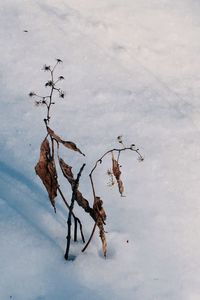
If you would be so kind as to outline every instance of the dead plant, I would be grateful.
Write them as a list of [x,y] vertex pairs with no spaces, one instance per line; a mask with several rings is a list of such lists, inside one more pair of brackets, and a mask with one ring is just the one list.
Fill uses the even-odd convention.
[[[45,83],[45,87],[49,89],[48,95],[44,96],[39,95],[34,92],[30,92],[28,96],[35,98],[35,105],[44,105],[46,108],[46,116],[44,120],[44,124],[46,129],[46,135],[40,146],[40,155],[39,160],[35,167],[36,174],[40,177],[47,191],[51,203],[56,214],[56,201],[58,193],[68,209],[67,228],[67,243],[64,257],[68,261],[71,239],[71,232],[72,218],[74,222],[74,241],[77,241],[78,225],[83,244],[85,241],[81,221],[74,213],[73,209],[74,209],[75,202],[87,212],[95,223],[88,241],[82,251],[83,253],[85,251],[93,237],[96,227],[99,229],[99,234],[102,244],[103,254],[106,258],[107,248],[106,234],[104,229],[106,218],[106,214],[103,205],[103,201],[100,197],[96,195],[93,174],[97,168],[102,162],[105,157],[109,155],[111,156],[111,168],[107,171],[111,182],[108,184],[113,186],[117,182],[119,192],[122,197],[124,196],[124,185],[121,178],[121,166],[119,160],[121,153],[128,150],[136,152],[140,161],[143,161],[143,157],[133,143],[129,148],[125,146],[122,140],[122,136],[117,137],[121,147],[119,148],[114,148],[105,152],[95,163],[89,175],[93,194],[93,204],[91,208],[89,202],[82,194],[79,190],[79,183],[85,164],[83,164],[75,179],[71,166],[67,164],[59,154],[59,147],[63,146],[84,156],[86,155],[78,148],[74,142],[62,139],[49,125],[51,117],[51,109],[55,102],[55,98],[56,92],[60,98],[65,98],[65,92],[58,87],[58,83],[65,79],[62,75],[55,79],[55,70],[62,61],[58,59],[53,67],[45,64],[42,69],[50,74],[50,79]],[[57,168],[60,168],[64,177],[67,180],[71,187],[72,192],[70,204],[68,203],[59,183]]]

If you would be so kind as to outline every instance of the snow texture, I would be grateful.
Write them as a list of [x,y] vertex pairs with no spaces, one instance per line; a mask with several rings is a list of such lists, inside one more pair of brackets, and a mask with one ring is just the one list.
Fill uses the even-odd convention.
[[[200,157],[200,73],[200,3],[196,0],[100,0],[28,0],[0,0],[0,82],[1,86],[0,105],[0,152],[0,299],[27,300],[108,300],[200,300],[200,209],[199,200],[200,190],[199,179]],[[66,211],[60,199],[57,200],[56,216],[49,204],[46,193],[34,171],[39,153],[39,145],[45,135],[43,120],[45,113],[44,108],[36,108],[27,95],[32,90],[44,94],[43,84],[48,75],[40,70],[44,64],[54,64],[55,58],[60,58],[64,62],[56,71],[65,78],[61,88],[66,91],[66,99],[57,101],[50,124],[54,130],[67,139],[75,142],[87,155],[85,160],[77,154],[66,150],[62,153],[77,171],[84,160],[87,164],[81,183],[81,191],[92,201],[92,194],[87,176],[96,159],[106,150],[116,146],[116,137],[122,133],[127,144],[135,143],[146,158],[141,164],[133,153],[122,154],[122,159],[126,198],[120,198],[117,188],[107,188],[105,174],[110,162],[105,162],[96,174],[97,194],[102,197],[107,214],[108,255],[106,261],[102,256],[100,242],[97,233],[85,254],[81,254],[82,243],[72,244],[70,253],[76,258],[66,263],[63,257],[66,241]],[[76,212],[83,221],[87,239],[93,226],[92,220],[76,207]]]

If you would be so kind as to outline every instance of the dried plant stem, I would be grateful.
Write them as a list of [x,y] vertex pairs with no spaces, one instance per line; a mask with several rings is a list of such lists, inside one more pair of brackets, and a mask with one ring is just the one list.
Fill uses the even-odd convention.
[[96,221],[93,227],[92,232],[88,240],[88,241],[82,250],[83,253],[87,248],[91,241],[95,232],[96,226],[97,226],[97,222]]
[[78,220],[74,219],[74,242],[78,241],[77,240],[77,221]]
[[[132,147],[125,147],[123,144],[124,148],[117,149],[119,148],[114,148],[110,150],[109,150],[102,155],[96,162],[89,175],[92,188],[94,199],[94,203],[95,205],[96,197],[96,193],[93,178],[92,176],[98,165],[99,164],[101,164],[103,159],[109,154],[115,152],[119,153],[118,154],[118,158],[117,159],[118,161],[121,153],[122,152],[128,150],[136,152],[141,160],[143,160],[143,158],[139,151],[139,149],[135,149],[131,146]],[[96,221],[89,239],[85,246],[82,250],[83,253],[86,250],[90,243],[93,237],[97,224],[98,219]]]
[[54,90],[58,90],[59,89],[55,88],[55,86],[57,82],[54,82],[54,71],[57,65],[58,65],[58,61],[51,70],[50,68],[51,80],[52,84],[51,86],[50,95],[48,96],[49,100],[49,103],[46,103],[47,109],[47,121],[49,124],[50,118],[50,110],[53,103],[52,104],[53,94]]
[[[59,145],[62,145],[67,148],[85,156],[85,154],[78,148],[74,142],[63,139],[49,127],[51,116],[51,108],[55,103],[54,98],[55,94],[58,94],[60,98],[64,98],[65,94],[56,84],[65,78],[62,75],[55,79],[55,70],[58,64],[63,61],[57,58],[54,67],[45,64],[42,70],[49,72],[49,80],[45,83],[45,87],[50,89],[48,95],[44,96],[40,96],[34,92],[30,92],[28,96],[38,98],[35,102],[36,105],[44,105],[46,109],[46,114],[44,121],[47,133],[45,138],[41,144],[40,149],[40,156],[38,162],[35,167],[36,174],[40,177],[48,193],[49,199],[56,213],[55,203],[58,193],[68,209],[67,230],[67,240],[66,251],[64,256],[66,260],[68,260],[71,240],[72,217],[74,222],[74,230],[73,237],[74,241],[77,241],[77,232],[79,227],[82,240],[85,244],[85,239],[83,233],[81,221],[75,215],[73,211],[75,200],[78,205],[84,209],[84,211],[90,215],[94,221],[94,225],[89,239],[82,252],[86,250],[94,235],[97,226],[99,230],[99,236],[101,240],[103,253],[106,258],[107,250],[107,242],[104,228],[106,217],[106,213],[103,206],[103,201],[100,197],[96,196],[95,186],[93,178],[93,175],[98,166],[108,154],[112,154],[112,169],[108,170],[108,175],[112,176],[112,185],[117,182],[119,192],[122,197],[124,196],[124,186],[120,176],[121,176],[121,165],[119,164],[120,154],[124,151],[129,150],[137,153],[139,157],[138,158],[141,162],[143,158],[138,149],[136,149],[134,143],[130,147],[126,147],[122,139],[122,135],[117,137],[118,141],[121,145],[121,148],[114,148],[105,152],[95,163],[89,175],[93,195],[94,199],[92,208],[89,203],[89,202],[78,189],[80,177],[85,166],[85,164],[82,165],[76,179],[75,178],[72,171],[72,167],[66,163],[63,159],[59,157]],[[58,177],[57,168],[58,162],[64,177],[67,179],[71,186],[72,193],[71,200],[71,204],[69,205],[62,191],[58,182]],[[57,143],[57,159],[55,159],[56,151],[55,146]],[[114,152],[118,153],[115,160]]]
[[95,191],[93,179],[92,177],[93,173],[97,167],[99,163],[100,164],[101,164],[104,157],[108,155],[110,153],[117,152],[118,154],[118,160],[121,153],[122,152],[128,150],[136,152],[139,156],[140,159],[143,159],[142,155],[140,154],[139,149],[135,149],[132,147],[125,147],[120,149],[114,148],[110,150],[109,150],[102,155],[96,162],[89,175],[91,183],[94,199],[94,201],[96,196]]
[[[60,92],[60,88],[59,90],[56,86],[56,83],[60,80],[54,81],[54,71],[57,66],[59,62],[57,61],[53,68],[49,68],[49,69],[51,77],[50,83],[51,81],[51,88],[50,93],[48,96],[44,97],[36,96],[43,99],[49,99],[47,103],[47,101],[44,102],[47,108],[47,114],[45,119],[44,120],[47,132],[47,136],[49,135],[48,128],[48,127],[50,120],[50,116],[51,106],[54,104],[53,99],[53,95],[54,91]],[[77,241],[77,224],[79,224],[79,230],[80,228],[81,237],[84,244],[85,242],[85,240],[82,229],[82,224],[79,218],[76,217],[71,208],[67,202],[59,186],[57,187],[58,191],[63,201],[68,209],[70,213],[70,220],[72,215],[74,219],[74,225],[75,223],[74,230],[74,241]],[[50,134],[51,143],[51,147],[52,153],[51,155],[54,160],[54,140],[57,144],[57,150],[59,146],[58,140],[57,142]]]
[[85,164],[83,164],[78,174],[74,184],[73,189],[71,201],[71,204],[69,208],[68,220],[67,222],[68,226],[67,243],[66,249],[65,256],[64,256],[67,261],[69,257],[69,253],[71,238],[71,219],[73,211],[74,204],[76,196],[76,194],[78,187],[80,178],[83,170],[85,166]]
[[[84,244],[85,242],[85,240],[82,228],[82,224],[79,218],[75,216],[75,213],[74,215],[73,210],[71,213],[74,219],[74,221],[76,224],[76,226],[78,222],[79,225],[79,230],[80,228],[81,237]],[[61,187],[58,187],[58,191],[63,201],[68,209],[69,210],[70,210],[70,206],[67,202],[60,188]],[[77,233],[74,232],[74,237],[75,237],[76,236],[77,238],[77,234]],[[75,229],[77,231],[77,225]],[[77,239],[74,238],[74,240],[76,241]]]
[[[71,236],[71,220],[73,216],[74,222],[74,241],[77,241],[77,237],[78,225],[83,243],[85,243],[85,239],[83,234],[82,225],[81,221],[77,218],[73,212],[74,203],[78,193],[79,199],[84,200],[84,209],[89,211],[92,216],[92,209],[91,209],[87,200],[83,198],[81,193],[77,191],[80,177],[85,165],[82,166],[72,187],[72,192],[71,205],[68,204],[58,182],[55,158],[55,151],[54,147],[57,142],[57,153],[58,151],[59,143],[70,149],[78,152],[84,155],[76,146],[76,144],[70,141],[66,141],[62,140],[59,136],[55,134],[53,130],[49,128],[49,126],[51,115],[51,107],[55,104],[54,99],[54,93],[58,93],[60,98],[64,98],[65,93],[61,89],[57,87],[57,83],[64,79],[64,76],[59,76],[57,80],[54,79],[55,76],[54,71],[58,64],[63,61],[59,59],[55,59],[57,61],[53,67],[45,64],[43,67],[43,70],[49,72],[50,76],[49,80],[45,83],[45,87],[49,87],[50,89],[48,95],[44,96],[39,95],[34,92],[30,92],[29,95],[31,97],[36,97],[37,99],[35,102],[36,105],[44,105],[46,108],[46,116],[44,119],[44,121],[47,133],[45,138],[41,145],[40,150],[40,157],[38,162],[35,168],[36,174],[39,176],[47,190],[50,200],[55,212],[56,212],[55,203],[55,199],[59,193],[61,197],[69,212],[68,215],[68,225],[67,248],[65,256],[66,260],[68,258]],[[80,200],[78,203],[80,204]]]

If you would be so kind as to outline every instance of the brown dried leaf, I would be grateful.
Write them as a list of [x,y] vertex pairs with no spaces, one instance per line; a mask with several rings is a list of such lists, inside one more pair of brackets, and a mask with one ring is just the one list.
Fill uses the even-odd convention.
[[95,213],[96,223],[99,228],[99,235],[101,239],[102,243],[102,248],[104,256],[106,257],[107,249],[107,245],[105,233],[104,226],[106,218],[106,214],[104,209],[103,206],[103,201],[100,199],[101,198],[96,196],[95,199],[93,207],[94,213]]
[[62,141],[62,140],[59,136],[55,134],[53,130],[49,127],[47,127],[47,130],[50,136],[56,140],[56,141],[61,143]]
[[100,218],[103,222],[103,224],[105,224],[106,216],[106,214],[103,207],[103,202],[100,197],[97,197],[96,195],[93,207],[94,211],[96,215],[96,220],[98,220]]
[[106,257],[107,251],[107,244],[106,237],[103,225],[101,224],[102,225],[98,225],[99,229],[99,235],[101,239],[102,243],[102,249],[104,256],[105,257]]
[[79,206],[81,206],[85,211],[85,212],[89,213],[91,217],[95,220],[95,217],[94,210],[91,208],[87,199],[83,197],[82,193],[78,190],[76,192],[76,200]]
[[73,185],[75,182],[74,176],[72,172],[72,167],[65,163],[63,159],[60,158],[59,161],[60,166],[63,174],[66,179],[68,180],[71,185]]
[[78,148],[77,148],[76,144],[70,141],[62,141],[61,143],[66,147],[77,152],[78,152],[84,156],[85,156],[85,154],[81,152],[82,151]]
[[[81,192],[77,189],[76,191],[75,198],[79,206],[81,206],[86,212],[90,214],[92,218],[96,221],[94,213],[94,211],[90,206],[88,200],[84,198]],[[73,189],[75,182],[74,176],[72,172],[72,167],[67,164],[64,160],[60,158],[59,160],[60,166],[64,176],[68,181],[71,185],[72,190],[73,192]]]
[[42,143],[40,149],[40,157],[38,162],[36,166],[35,167],[36,174],[39,176],[43,183],[48,193],[51,203],[55,210],[55,199],[57,195],[57,189],[58,185],[57,180],[57,174],[54,161],[51,159],[49,143],[47,139],[45,139]]
[[65,141],[63,140],[56,134],[55,133],[53,130],[48,127],[47,126],[47,130],[51,137],[55,139],[57,142],[62,144],[66,147],[74,151],[78,152],[84,156],[85,156],[85,154],[81,152],[82,151],[78,148],[77,148],[76,144],[70,141]]
[[120,178],[117,182],[118,184],[118,188],[121,195],[122,197],[124,192],[124,187],[123,183],[121,179]]
[[120,179],[121,172],[120,170],[120,166],[117,160],[116,161],[113,155],[112,158],[112,170],[115,177],[117,181]]
[[49,143],[47,139],[45,139],[42,143],[40,149],[40,161],[46,161],[46,157],[50,155],[50,150]]
[[121,195],[122,196],[123,196],[124,190],[124,186],[122,181],[120,177],[121,175],[120,166],[117,160],[115,160],[113,153],[112,155],[112,170],[114,175],[116,179],[118,184],[118,188]]

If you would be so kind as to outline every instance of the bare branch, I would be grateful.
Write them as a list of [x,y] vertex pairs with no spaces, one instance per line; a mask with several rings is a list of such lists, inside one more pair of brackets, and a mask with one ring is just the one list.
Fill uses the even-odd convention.
[[88,240],[88,241],[82,250],[83,253],[85,250],[86,250],[90,243],[92,239],[95,232],[95,230],[97,225],[96,221],[93,227],[92,232]]
[[80,178],[83,170],[85,166],[85,164],[83,164],[78,174],[73,187],[73,191],[71,200],[71,204],[69,209],[68,220],[67,222],[68,226],[67,243],[66,249],[65,256],[64,256],[67,261],[69,257],[69,253],[71,238],[71,218],[74,205],[76,194],[76,192],[78,188]]
[[[113,156],[113,152],[117,152],[118,156],[117,161],[114,162],[117,163],[117,167],[120,167],[118,166],[118,162],[121,152],[123,152],[129,150],[137,153],[139,157],[140,160],[143,160],[143,158],[139,151],[139,149],[135,149],[134,146],[136,145],[132,145],[129,147],[125,147],[120,136],[119,135],[118,139],[120,143],[124,146],[124,148],[114,148],[105,152],[95,163],[89,175],[93,193],[94,200],[93,211],[95,211],[95,207],[97,202],[98,196],[97,198],[96,193],[93,178],[93,174],[99,164],[101,164],[103,160],[107,155],[111,153]],[[95,220],[95,225],[93,229],[89,239],[86,245],[82,251],[85,251],[91,241],[97,224],[98,228],[99,226],[101,241],[102,239],[102,244],[103,248],[104,256],[106,256],[106,245],[105,232],[103,226],[105,224],[104,221],[105,219],[100,216],[102,215],[97,213],[96,211],[96,215],[94,212]],[[120,174],[118,174],[117,178],[119,190],[121,195],[122,195],[123,191],[123,184],[121,180],[120,179]],[[102,210],[104,208],[102,206],[103,202],[102,200],[101,206]]]

